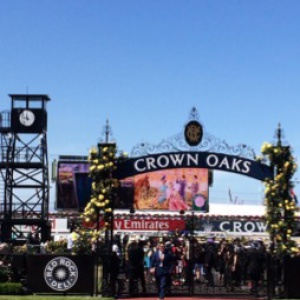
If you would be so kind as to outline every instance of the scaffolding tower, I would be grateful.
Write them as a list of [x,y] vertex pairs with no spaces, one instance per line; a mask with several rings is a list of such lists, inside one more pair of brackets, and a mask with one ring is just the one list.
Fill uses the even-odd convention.
[[0,209],[1,237],[2,241],[11,242],[25,239],[29,232],[33,233],[38,233],[43,241],[48,239],[51,231],[51,227],[48,220],[49,186],[49,176],[47,142],[47,116],[46,103],[51,100],[47,95],[41,94],[11,94],[11,111],[5,111],[0,113],[0,133],[1,137],[0,154]]

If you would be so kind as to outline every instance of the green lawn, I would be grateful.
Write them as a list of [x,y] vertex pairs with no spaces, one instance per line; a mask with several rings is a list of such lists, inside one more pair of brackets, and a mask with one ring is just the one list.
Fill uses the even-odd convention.
[[0,295],[0,300],[85,300],[100,299],[101,297],[101,300],[110,300],[114,298],[107,298],[99,296],[94,296],[94,297],[82,295],[78,296],[64,296],[50,295],[44,296],[39,295],[17,296],[12,296]]

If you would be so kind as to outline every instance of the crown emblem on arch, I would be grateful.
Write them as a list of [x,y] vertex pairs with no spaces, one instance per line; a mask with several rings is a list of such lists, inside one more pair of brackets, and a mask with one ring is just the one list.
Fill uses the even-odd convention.
[[203,130],[202,126],[198,121],[194,120],[191,120],[185,127],[184,133],[185,139],[186,141],[189,146],[196,146],[200,144],[202,140],[203,134]]

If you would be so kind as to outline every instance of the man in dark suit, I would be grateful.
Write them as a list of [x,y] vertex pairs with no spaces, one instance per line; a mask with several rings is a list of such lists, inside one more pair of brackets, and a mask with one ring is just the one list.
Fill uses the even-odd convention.
[[176,260],[176,256],[172,252],[172,247],[171,242],[167,241],[164,246],[163,242],[158,244],[156,252],[152,255],[151,260],[151,265],[150,263],[151,268],[155,273],[156,283],[158,291],[158,296],[160,300],[163,300],[165,296],[166,290],[171,284],[171,274],[174,264]]
[[248,279],[249,279],[252,286],[251,287],[251,292],[256,296],[260,295],[259,294],[259,284],[263,274],[266,261],[265,262],[266,257],[264,253],[264,251],[261,245],[258,241],[254,241],[250,244],[250,248],[248,251],[247,271]]
[[138,293],[138,280],[142,281],[141,282],[142,289],[144,295],[146,292],[146,285],[144,271],[144,251],[143,249],[144,245],[144,241],[141,241],[137,242],[135,241],[131,243],[128,254],[129,259],[130,273],[130,293],[132,296]]

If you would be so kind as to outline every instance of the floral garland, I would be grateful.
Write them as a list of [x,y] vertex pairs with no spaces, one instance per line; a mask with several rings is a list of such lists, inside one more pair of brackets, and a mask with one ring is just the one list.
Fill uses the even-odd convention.
[[280,256],[287,254],[294,256],[298,251],[295,241],[292,240],[292,234],[296,227],[295,213],[296,207],[295,199],[292,197],[291,193],[293,186],[291,180],[297,168],[294,158],[289,147],[282,146],[280,142],[275,146],[269,143],[263,143],[261,150],[262,154],[269,160],[270,164],[274,169],[274,179],[265,179],[265,193],[266,215],[266,219],[271,240],[271,251],[273,255]]
[[[89,174],[92,179],[92,193],[90,201],[86,206],[83,215],[84,224],[92,224],[97,226],[93,226],[92,242],[95,242],[99,237],[101,233],[111,227],[111,218],[113,209],[113,205],[112,201],[113,197],[113,189],[118,186],[118,181],[112,177],[113,172],[116,168],[115,162],[116,150],[116,144],[99,144],[98,148],[94,147],[90,150],[88,159],[90,163]],[[99,217],[101,217],[101,225],[96,223],[99,222]]]

